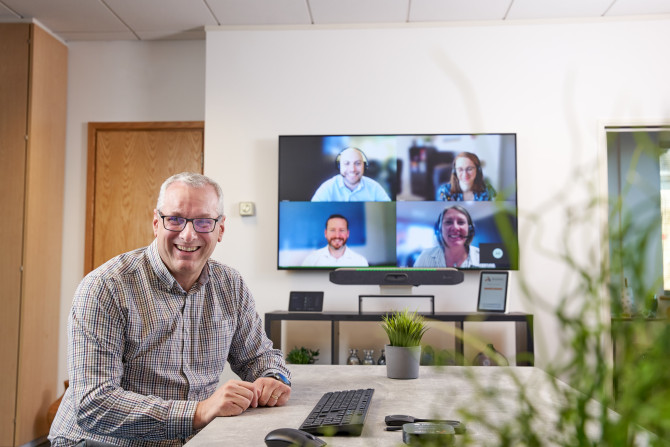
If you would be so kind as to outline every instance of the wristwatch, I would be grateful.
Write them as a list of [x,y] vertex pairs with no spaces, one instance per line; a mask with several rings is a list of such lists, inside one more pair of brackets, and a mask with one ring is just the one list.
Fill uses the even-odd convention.
[[270,377],[275,379],[281,382],[290,387],[291,387],[291,383],[289,379],[283,374],[277,372],[273,372],[265,375],[265,377]]

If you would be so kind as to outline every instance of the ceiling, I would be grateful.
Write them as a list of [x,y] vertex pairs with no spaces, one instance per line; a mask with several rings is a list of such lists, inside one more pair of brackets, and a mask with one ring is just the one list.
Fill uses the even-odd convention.
[[0,23],[35,19],[65,41],[103,40],[119,40],[204,39],[206,26],[239,26],[384,24],[479,21],[505,21],[547,19],[587,19],[670,14],[670,0],[0,0]]

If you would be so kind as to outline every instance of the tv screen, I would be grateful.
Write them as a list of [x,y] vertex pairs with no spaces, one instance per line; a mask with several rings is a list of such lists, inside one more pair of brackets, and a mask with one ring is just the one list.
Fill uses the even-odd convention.
[[498,134],[364,135],[279,135],[278,269],[393,268],[427,269],[453,267],[463,270],[499,269],[508,270],[518,269],[516,158],[516,134]]

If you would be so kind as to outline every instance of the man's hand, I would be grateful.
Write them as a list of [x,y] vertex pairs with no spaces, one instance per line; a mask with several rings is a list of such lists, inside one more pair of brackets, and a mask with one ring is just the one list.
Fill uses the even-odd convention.
[[[248,382],[236,380],[230,380],[218,389],[207,399],[198,403],[193,421],[193,428],[197,430],[203,428],[216,417],[221,416],[233,416],[238,415],[245,411],[250,406],[254,407],[258,406],[258,399],[259,393],[255,384]],[[276,382],[274,379],[268,379]]]
[[285,405],[289,399],[291,392],[291,388],[285,384],[273,378],[266,377],[262,377],[255,380],[254,385],[256,386],[259,406],[269,406],[269,407]]

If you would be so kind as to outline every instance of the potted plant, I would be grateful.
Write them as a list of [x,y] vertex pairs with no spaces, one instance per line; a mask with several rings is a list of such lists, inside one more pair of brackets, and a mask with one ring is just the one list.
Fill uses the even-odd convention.
[[302,347],[298,348],[294,347],[288,354],[286,358],[287,362],[293,364],[313,364],[318,356],[319,354],[319,350],[313,350]]
[[388,378],[407,379],[418,378],[421,353],[420,341],[427,330],[426,322],[423,317],[414,312],[410,312],[406,309],[382,316],[382,326],[389,339],[389,343],[385,347],[387,374]]

